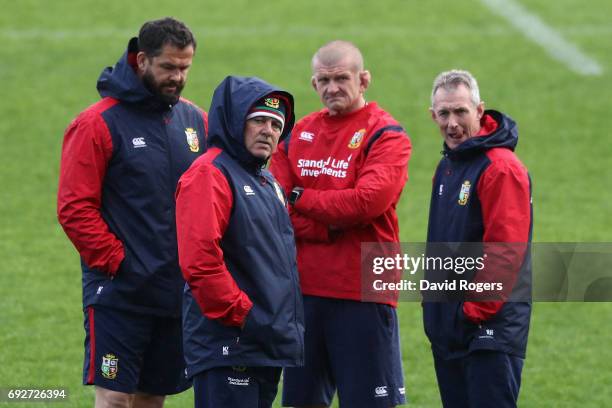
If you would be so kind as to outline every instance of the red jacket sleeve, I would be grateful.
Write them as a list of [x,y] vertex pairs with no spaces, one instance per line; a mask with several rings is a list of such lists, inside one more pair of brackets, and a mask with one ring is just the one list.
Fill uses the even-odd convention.
[[[289,209],[290,215],[296,239],[300,239],[321,242],[329,242],[328,225],[315,220],[297,212],[292,208]],[[285,150],[285,144],[281,142],[271,161],[270,170],[285,192],[288,197],[290,195],[295,183],[291,166]]]
[[293,208],[289,208],[290,216],[296,239],[318,242],[329,242],[330,238],[328,225],[314,220],[296,211]]
[[208,319],[215,319],[226,325],[241,326],[253,304],[247,294],[240,289],[225,265],[223,252],[220,246],[220,242],[229,222],[232,208],[232,192],[224,175],[216,168],[198,160],[180,179],[176,194],[176,215],[179,262],[183,275],[203,313]]
[[411,143],[404,132],[388,131],[373,143],[363,166],[359,171],[356,183],[354,188],[341,190],[325,190],[305,189],[300,199],[296,202],[295,209],[299,212],[317,221],[336,226],[345,227],[366,223],[379,216],[389,209],[398,198],[408,177],[408,163],[411,151]]
[[531,220],[531,198],[529,178],[526,170],[518,160],[511,161],[495,161],[485,170],[480,179],[477,187],[479,199],[481,203],[484,228],[484,253],[488,255],[485,261],[485,268],[475,276],[474,282],[503,283],[504,289],[501,294],[502,300],[486,301],[465,301],[463,307],[464,315],[470,320],[477,323],[490,319],[499,311],[510,293],[524,259],[529,239],[529,232]]
[[113,147],[109,130],[100,115],[90,112],[84,112],[66,129],[62,150],[57,206],[58,219],[68,237],[77,249],[85,263],[91,268],[96,268],[114,275],[124,257],[123,245],[114,234],[110,232],[100,213],[102,186],[108,163],[112,155]]
[[206,133],[206,134],[208,138],[208,116],[206,112],[202,110],[203,120]]

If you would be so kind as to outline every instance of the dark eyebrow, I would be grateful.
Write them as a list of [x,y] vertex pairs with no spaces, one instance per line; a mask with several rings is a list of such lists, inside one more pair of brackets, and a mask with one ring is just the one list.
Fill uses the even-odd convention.
[[186,69],[190,67],[192,65],[190,64],[184,64],[182,65],[178,64],[174,64],[170,62],[166,62],[166,63],[159,64],[164,68],[173,68]]

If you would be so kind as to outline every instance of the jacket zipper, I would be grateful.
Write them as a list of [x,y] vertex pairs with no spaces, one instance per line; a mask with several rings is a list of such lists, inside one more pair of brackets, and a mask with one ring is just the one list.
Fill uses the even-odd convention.
[[[295,331],[298,336],[299,346],[300,344],[300,351],[304,348],[302,340],[299,335],[299,331],[297,319],[298,301],[298,297],[301,291],[298,283],[296,274],[291,273],[291,280],[293,284],[294,292],[294,316],[294,321]],[[275,182],[269,182],[264,176],[260,175],[265,183],[269,185],[269,187],[274,195],[274,200],[278,200],[275,186],[272,184]],[[289,253],[290,253],[285,244],[283,247],[286,255],[285,259],[290,259]],[[281,236],[283,232],[281,227],[280,220],[277,223],[277,228]],[[291,259],[291,265],[289,265],[289,270],[292,270],[293,263],[298,261],[295,259]],[[304,358],[303,353],[300,353],[300,363],[303,363]],[[287,211],[283,204],[283,211]],[[288,214],[285,215],[289,218]],[[273,205],[277,205],[276,203]],[[291,223],[290,218],[289,221]]]

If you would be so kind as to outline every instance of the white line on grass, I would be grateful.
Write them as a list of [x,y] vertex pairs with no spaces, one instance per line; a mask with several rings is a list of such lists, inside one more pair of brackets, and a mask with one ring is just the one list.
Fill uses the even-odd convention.
[[[5,28],[0,30],[0,41],[36,41],[40,40],[59,41],[70,41],[74,39],[105,39],[112,38],[125,39],[138,34],[132,29],[97,28],[85,29],[29,29]],[[221,27],[197,28],[193,30],[198,38],[225,38],[248,37],[276,35],[289,35],[293,37],[326,37],[337,35],[338,29],[334,27],[309,27],[297,26],[285,27],[281,25],[261,27],[227,26]],[[343,26],[341,31],[343,35],[352,37],[404,37],[419,38],[440,37],[442,31],[437,27],[413,27],[386,25],[382,26],[369,26],[368,30],[364,30],[362,25]],[[516,32],[514,28],[507,26],[495,26],[479,27],[477,32],[473,25],[466,24],[445,27],[443,35],[453,37],[477,35],[489,37],[503,37],[514,36]],[[595,25],[589,25],[564,26],[558,32],[568,35],[584,37],[599,37],[612,35],[612,25],[607,24]]]
[[580,49],[568,41],[564,39],[562,35],[542,21],[537,15],[531,13],[527,10],[519,3],[513,0],[481,0],[481,2],[493,12],[503,17],[523,34],[537,44],[543,47],[550,56],[562,63],[575,72],[582,75],[601,75],[604,69],[593,59],[584,54]]

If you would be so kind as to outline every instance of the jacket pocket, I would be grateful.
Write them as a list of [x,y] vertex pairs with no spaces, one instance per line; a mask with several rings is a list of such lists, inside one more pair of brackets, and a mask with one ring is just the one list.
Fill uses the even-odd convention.
[[127,248],[124,248],[124,257],[119,266],[117,270],[114,274],[110,274],[111,278],[113,278],[119,275],[124,275],[130,271],[132,269],[130,265],[130,256],[129,256]]
[[459,302],[456,309],[455,314],[454,330],[453,331],[454,335],[453,337],[455,344],[461,348],[467,348],[472,340],[479,326],[468,320],[465,316],[463,312],[463,302]]
[[251,308],[251,309],[247,315],[244,325],[240,334],[241,337],[252,339],[257,339],[257,334],[260,328],[260,324],[258,322],[259,317],[258,314],[259,312],[255,302]]
[[373,304],[377,309],[381,322],[387,330],[393,331],[395,324],[395,318],[392,306],[385,304]]

